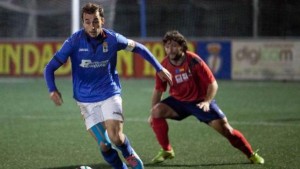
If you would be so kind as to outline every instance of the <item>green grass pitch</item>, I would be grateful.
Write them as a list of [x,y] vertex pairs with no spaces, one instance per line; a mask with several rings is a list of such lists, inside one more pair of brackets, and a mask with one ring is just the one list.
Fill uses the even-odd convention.
[[[133,146],[144,162],[146,169],[192,169],[197,168],[212,169],[295,169],[300,167],[300,82],[279,82],[219,81],[219,90],[216,98],[220,107],[226,114],[232,126],[242,131],[254,149],[260,149],[260,153],[265,159],[265,165],[251,165],[244,155],[230,145],[228,141],[204,124],[198,122],[192,116],[181,122],[169,121],[170,131],[170,139],[176,154],[175,158],[159,165],[151,165],[150,160],[160,150],[152,131],[147,122],[150,107],[152,90],[154,83],[153,79],[136,80],[132,79],[121,79],[123,88],[123,106],[125,117],[124,133],[129,137]],[[0,169],[74,169],[81,165],[88,165],[95,169],[110,169],[101,157],[95,141],[86,132],[78,107],[72,97],[72,87],[70,78],[57,78],[57,84],[63,95],[64,103],[61,107],[57,107],[50,101],[46,87],[42,78],[28,79],[20,79],[0,78],[0,85],[0,151]]]

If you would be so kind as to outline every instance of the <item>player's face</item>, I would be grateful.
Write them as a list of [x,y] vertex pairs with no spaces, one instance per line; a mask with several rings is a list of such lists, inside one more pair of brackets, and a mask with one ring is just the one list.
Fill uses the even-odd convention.
[[164,46],[166,54],[171,60],[178,60],[182,55],[183,57],[183,53],[182,48],[176,41],[170,40],[172,41],[168,41]]
[[102,26],[104,23],[104,18],[100,17],[98,10],[97,12],[93,14],[89,14],[85,13],[83,15],[83,25],[84,29],[89,36],[92,37],[97,37],[102,31]]

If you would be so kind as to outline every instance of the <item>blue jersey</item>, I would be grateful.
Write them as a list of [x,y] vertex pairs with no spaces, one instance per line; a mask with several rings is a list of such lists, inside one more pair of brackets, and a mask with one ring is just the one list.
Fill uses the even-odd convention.
[[56,53],[52,59],[47,65],[45,69],[44,75],[50,92],[57,90],[54,80],[54,71],[63,64],[70,58],[72,66],[73,96],[77,101],[84,102],[95,102],[104,100],[114,95],[121,93],[121,87],[117,71],[116,72],[117,54],[118,51],[124,49],[138,53],[151,63],[158,72],[163,68],[145,46],[126,38],[122,35],[109,30],[103,29],[103,34],[98,44],[95,44],[95,39],[90,38],[83,29],[74,34],[65,41],[61,49]]

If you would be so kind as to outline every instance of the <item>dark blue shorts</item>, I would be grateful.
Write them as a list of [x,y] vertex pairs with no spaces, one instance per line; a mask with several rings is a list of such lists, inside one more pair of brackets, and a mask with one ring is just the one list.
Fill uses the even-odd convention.
[[196,105],[201,101],[197,102],[185,102],[174,99],[176,98],[170,97],[168,97],[160,102],[164,103],[173,109],[178,115],[178,117],[172,119],[180,121],[191,115],[195,116],[198,120],[202,122],[207,123],[211,122],[212,120],[219,119],[226,117],[224,113],[222,111],[218,106],[215,100],[212,101],[210,105],[210,110],[209,112],[205,112]]

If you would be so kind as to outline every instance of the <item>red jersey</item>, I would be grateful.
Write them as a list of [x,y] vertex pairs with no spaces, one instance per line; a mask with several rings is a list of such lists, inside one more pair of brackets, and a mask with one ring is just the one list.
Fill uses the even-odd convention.
[[[209,68],[206,64],[197,54],[187,51],[185,59],[183,63],[179,66],[174,65],[170,62],[168,57],[165,57],[161,63],[163,67],[164,67],[172,74],[173,86],[170,86],[169,92],[170,96],[172,96],[176,99],[182,101],[187,101],[191,102],[204,100],[207,93],[208,85],[215,81],[215,77]],[[167,81],[162,81],[156,74],[156,82],[155,89],[162,92],[166,91],[167,87]]]

